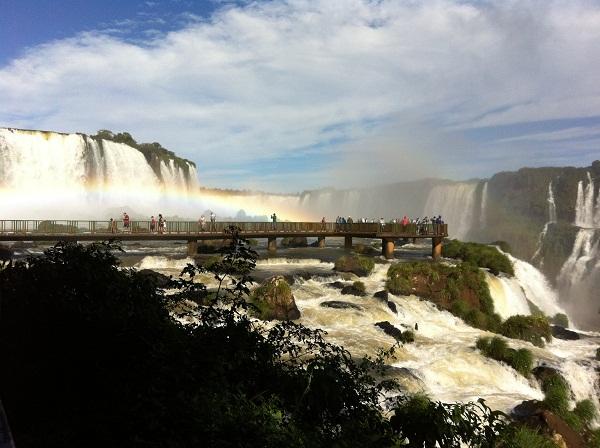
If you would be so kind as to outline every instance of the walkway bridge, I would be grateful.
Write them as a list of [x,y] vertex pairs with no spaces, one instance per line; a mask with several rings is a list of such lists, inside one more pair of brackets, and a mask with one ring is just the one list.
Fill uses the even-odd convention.
[[125,241],[164,241],[183,240],[188,242],[188,255],[197,254],[199,240],[223,240],[226,235],[225,231],[231,224],[240,228],[240,236],[253,239],[264,238],[268,239],[268,250],[275,251],[277,247],[277,238],[290,237],[317,237],[319,247],[325,247],[325,238],[330,237],[345,238],[345,248],[351,248],[353,237],[382,239],[382,254],[387,258],[392,258],[396,240],[412,240],[428,238],[432,240],[432,258],[437,259],[441,258],[442,240],[448,236],[447,224],[429,224],[425,225],[389,223],[382,225],[378,223],[359,223],[345,224],[313,222],[207,222],[202,225],[198,222],[180,221],[167,221],[165,230],[152,229],[150,221],[130,221],[129,227],[125,228],[122,221],[115,221],[39,220],[0,220],[0,241],[96,241],[114,239]]

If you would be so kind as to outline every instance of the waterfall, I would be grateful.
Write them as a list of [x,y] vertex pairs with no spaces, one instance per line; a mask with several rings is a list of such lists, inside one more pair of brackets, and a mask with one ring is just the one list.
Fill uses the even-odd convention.
[[442,215],[443,219],[449,224],[449,231],[452,237],[459,239],[465,239],[472,227],[475,205],[475,200],[477,183],[451,183],[453,184],[436,185],[431,189],[424,208],[423,215],[432,216]]
[[488,182],[486,181],[483,186],[482,193],[481,207],[480,214],[480,226],[482,229],[485,228],[486,224],[487,202],[488,204]]
[[512,278],[504,276],[497,277],[488,273],[487,280],[496,310],[504,319],[517,314],[531,314],[530,308],[527,301],[531,302],[545,314],[551,316],[560,313],[566,314],[564,309],[559,304],[559,298],[557,293],[552,287],[542,272],[530,264],[498,249],[511,261],[515,274]]
[[197,187],[196,170],[190,163],[185,171],[171,159],[161,162],[160,169],[162,176],[158,176],[143,154],[135,148],[108,140],[97,140],[81,134],[63,134],[51,132],[0,129],[0,214],[15,219],[86,219],[91,218],[106,219],[108,214],[121,213],[126,206],[144,214],[156,214],[159,208],[165,213],[181,211],[182,203],[175,204],[164,199],[175,195],[179,201],[186,193],[195,192]]
[[596,206],[596,213],[594,213],[594,182],[589,172],[587,172],[587,184],[584,189],[584,181],[579,181],[578,183],[575,212],[576,210],[575,225],[579,227],[590,228],[600,224],[600,194]]
[[[540,257],[541,251],[543,247],[543,243],[547,233],[549,225],[557,221],[556,205],[552,185],[552,181],[550,181],[548,188],[548,195],[547,199],[548,207],[548,220],[545,224],[538,238],[536,249],[531,259],[533,261],[535,261]],[[539,266],[543,268],[543,258],[540,258],[539,261]]]

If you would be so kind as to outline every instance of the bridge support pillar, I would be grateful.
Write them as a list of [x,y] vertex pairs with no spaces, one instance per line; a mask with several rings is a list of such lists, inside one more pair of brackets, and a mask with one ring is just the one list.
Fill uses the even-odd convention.
[[436,237],[432,238],[432,258],[435,260],[439,260],[442,256],[442,238],[440,237]]
[[196,256],[198,252],[198,241],[196,240],[188,240],[187,245],[187,255],[190,256]]
[[352,249],[352,236],[345,236],[345,246],[344,244],[345,249]]
[[277,248],[277,244],[276,237],[269,237],[268,240],[268,246],[267,244],[268,251],[275,252]]
[[394,244],[394,240],[390,238],[383,238],[382,241],[382,255],[387,259],[391,259],[395,256],[393,255],[395,246]]
[[319,236],[318,239],[318,247],[320,248],[324,248],[325,246],[325,237],[323,236]]

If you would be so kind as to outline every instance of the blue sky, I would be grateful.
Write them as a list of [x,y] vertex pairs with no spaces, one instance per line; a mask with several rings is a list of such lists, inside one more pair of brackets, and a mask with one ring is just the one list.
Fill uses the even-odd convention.
[[488,0],[480,2],[441,0],[419,2],[395,0],[300,0],[245,2],[173,0],[140,1],[136,0],[2,0],[0,19],[0,126],[92,133],[101,128],[130,132],[140,141],[156,141],[197,163],[201,184],[226,188],[251,188],[287,192],[321,187],[363,185],[437,176],[459,179],[490,176],[494,172],[526,166],[563,165],[583,166],[600,157],[600,5],[597,1]]

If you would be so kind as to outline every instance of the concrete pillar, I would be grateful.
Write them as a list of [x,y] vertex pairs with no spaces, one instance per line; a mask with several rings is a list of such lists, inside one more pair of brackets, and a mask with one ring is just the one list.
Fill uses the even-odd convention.
[[320,248],[324,248],[325,246],[325,237],[319,236],[318,239],[318,247]]
[[432,238],[432,258],[435,260],[439,260],[442,256],[442,238],[440,237],[436,237]]
[[392,259],[394,256],[394,240],[390,238],[383,238],[382,241],[382,255],[387,259]]
[[276,251],[277,247],[276,237],[269,237],[268,240],[268,250],[274,252]]
[[188,240],[187,245],[187,255],[189,256],[193,256],[197,255],[198,251],[198,241],[196,240]]
[[343,246],[347,249],[351,249],[352,247],[352,236],[345,236],[345,246]]

